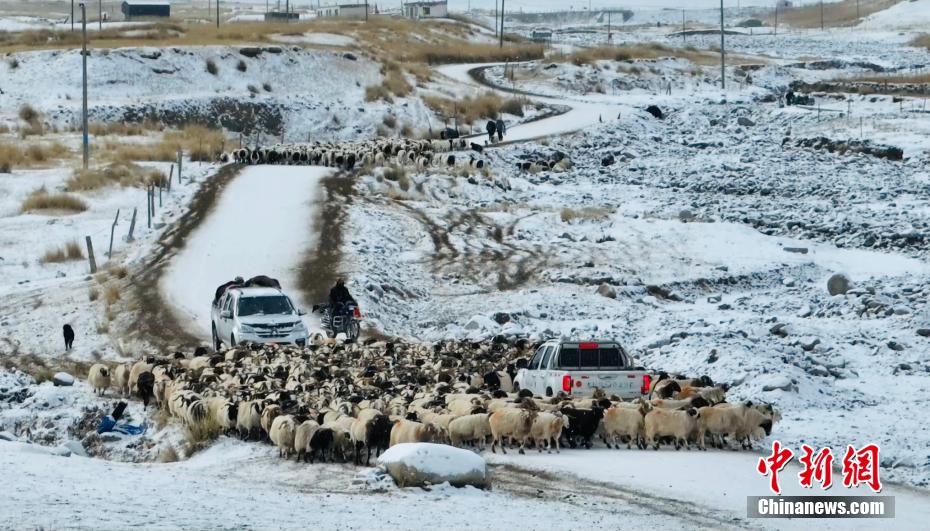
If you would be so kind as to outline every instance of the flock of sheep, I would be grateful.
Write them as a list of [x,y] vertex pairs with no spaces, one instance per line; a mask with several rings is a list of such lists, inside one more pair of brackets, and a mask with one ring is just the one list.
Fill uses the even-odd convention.
[[398,138],[376,138],[378,139],[341,143],[278,144],[253,148],[243,147],[221,156],[221,161],[249,164],[315,165],[350,170],[360,167],[394,164],[400,166],[414,166],[421,170],[434,167],[454,167],[464,165],[480,170],[486,166],[485,159],[471,155],[467,158],[458,158],[450,151],[470,149],[480,155],[484,149],[481,145],[473,143],[469,146],[464,139],[448,140],[421,140]]
[[536,346],[527,341],[500,338],[480,343],[445,341],[433,345],[382,341],[351,344],[312,345],[304,348],[272,345],[244,345],[211,355],[201,348],[191,359],[179,353],[166,357],[148,357],[130,365],[93,365],[87,379],[96,392],[104,393],[111,385],[123,396],[136,395],[148,406],[151,400],[189,428],[214,433],[238,434],[242,439],[269,440],[285,458],[293,455],[299,460],[353,460],[357,465],[391,446],[404,442],[437,442],[484,449],[490,439],[492,451],[514,446],[560,451],[563,443],[589,448],[596,436],[608,447],[658,447],[663,444],[704,449],[706,441],[719,448],[727,444],[727,435],[744,447],[769,434],[780,417],[770,404],[726,403],[726,386],[714,385],[710,378],[674,378],[662,372],[655,378],[648,397],[627,401],[597,391],[593,397],[536,397],[526,390],[514,389],[513,378],[519,368],[524,367]]

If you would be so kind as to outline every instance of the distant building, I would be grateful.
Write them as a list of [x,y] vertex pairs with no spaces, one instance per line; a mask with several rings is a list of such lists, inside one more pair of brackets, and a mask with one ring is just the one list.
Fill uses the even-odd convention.
[[264,14],[264,20],[274,22],[282,22],[299,21],[299,13],[291,12],[269,11]]
[[162,0],[123,0],[121,7],[125,20],[131,20],[135,18],[170,17],[170,2]]
[[776,7],[780,9],[785,9],[793,7],[793,3],[789,0],[778,0],[776,4]]
[[369,15],[373,13],[373,4],[366,5],[364,2],[359,4],[341,4],[317,7],[316,14],[318,18],[334,18],[357,19],[364,19],[366,16],[366,8]]
[[433,1],[423,0],[404,3],[404,16],[411,19],[434,18],[444,18],[448,16],[448,11],[447,0],[437,0]]

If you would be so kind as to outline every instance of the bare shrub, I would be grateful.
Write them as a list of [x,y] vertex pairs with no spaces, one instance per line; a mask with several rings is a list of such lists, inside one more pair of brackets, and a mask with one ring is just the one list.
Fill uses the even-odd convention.
[[114,284],[110,284],[105,287],[104,294],[104,300],[108,306],[113,305],[121,299],[121,295],[120,290],[118,286]]
[[83,248],[75,241],[70,241],[63,247],[57,247],[47,250],[41,259],[42,263],[58,263],[68,261],[80,260],[84,258]]
[[218,67],[216,63],[211,57],[206,60],[206,71],[212,75],[216,76],[218,73]]
[[102,168],[80,169],[74,171],[71,178],[66,182],[66,190],[71,191],[86,191],[98,189],[113,185],[128,186],[141,186],[160,183],[164,184],[166,177],[160,170],[142,167],[131,163],[121,163],[117,162]]

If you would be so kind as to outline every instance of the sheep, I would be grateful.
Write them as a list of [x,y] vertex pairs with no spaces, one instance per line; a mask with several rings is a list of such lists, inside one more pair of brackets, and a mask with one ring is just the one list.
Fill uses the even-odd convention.
[[145,372],[151,372],[155,365],[142,361],[137,361],[131,368],[129,375],[128,384],[131,389],[136,389],[138,380],[140,375]]
[[143,399],[144,408],[147,408],[148,404],[154,397],[154,390],[155,376],[150,372],[146,371],[139,374],[136,380],[136,388],[138,396]]
[[125,364],[119,364],[114,368],[112,382],[118,393],[122,397],[128,396],[130,392],[129,377],[130,367]]
[[293,415],[285,415],[277,415],[272,422],[269,437],[274,445],[278,446],[279,452],[279,456],[287,459],[295,450],[295,434],[297,425]]
[[310,442],[314,434],[321,426],[314,420],[306,420],[297,426],[295,431],[294,444],[296,452],[296,459],[299,461],[303,460],[305,461],[309,460]]
[[496,453],[495,447],[500,445],[503,454],[507,454],[502,442],[504,437],[510,437],[521,441],[519,453],[525,454],[524,450],[526,441],[538,412],[519,408],[504,408],[490,414],[489,419],[492,436],[492,452]]
[[489,415],[484,413],[479,413],[456,418],[449,423],[448,428],[448,432],[452,446],[460,447],[465,442],[471,443],[476,441],[479,450],[483,450],[485,446],[487,437],[491,434]]
[[631,449],[634,440],[640,449],[645,449],[644,436],[644,416],[648,411],[648,405],[642,404],[636,409],[621,407],[611,407],[604,412],[602,437],[607,447],[611,447],[609,440],[612,440],[616,448],[620,449],[620,437],[628,437],[627,449]]
[[376,456],[390,446],[390,437],[393,430],[393,422],[385,415],[373,409],[361,411],[359,416],[353,423],[350,432],[355,451],[354,461],[356,465],[360,464],[360,450],[363,445],[367,450],[365,465],[369,465],[372,447],[376,448]]
[[678,393],[675,394],[675,398],[680,399],[684,399],[692,397],[701,397],[711,404],[716,404],[724,401],[726,397],[725,389],[721,387],[695,387],[688,385],[684,385]]
[[271,425],[275,417],[283,413],[280,406],[276,404],[271,404],[264,408],[261,414],[261,428],[266,434],[270,434]]
[[110,370],[106,365],[99,363],[95,363],[89,370],[87,380],[91,385],[95,394],[103,395],[105,391],[110,385],[111,381]]
[[690,449],[688,438],[696,426],[698,411],[693,408],[686,410],[657,409],[650,411],[645,415],[644,425],[645,441],[646,445],[653,445],[657,451],[660,443],[655,437],[673,437],[675,442],[676,450],[680,450],[683,443],[686,449]]
[[209,414],[214,420],[215,424],[221,428],[226,434],[236,429],[237,425],[238,411],[238,405],[220,397],[212,397],[205,400]]
[[310,463],[314,463],[315,456],[319,456],[321,462],[325,462],[327,453],[332,456],[333,447],[335,443],[335,436],[333,430],[327,427],[320,427],[313,432],[310,439],[308,455]]
[[530,438],[532,438],[539,452],[542,452],[543,443],[546,444],[547,453],[551,453],[553,439],[555,441],[556,453],[560,453],[560,440],[563,430],[569,426],[570,422],[569,418],[559,413],[540,412],[534,420],[530,432]]
[[604,414],[604,408],[596,406],[591,409],[581,409],[570,407],[564,407],[560,410],[562,414],[568,417],[570,421],[569,425],[563,432],[567,439],[571,448],[576,448],[576,439],[580,438],[585,448],[591,449],[591,438],[596,434],[601,420]]
[[246,401],[239,404],[236,423],[236,428],[242,439],[248,439],[254,436],[257,438],[261,430],[262,406],[260,401]]
[[686,409],[692,407],[698,409],[703,407],[712,405],[711,403],[701,396],[694,396],[694,397],[683,399],[656,399],[650,400],[650,404],[654,407],[666,409]]
[[408,420],[396,420],[391,430],[389,441],[389,446],[392,447],[398,444],[410,442],[429,442],[433,440],[437,433],[435,428],[430,425]]

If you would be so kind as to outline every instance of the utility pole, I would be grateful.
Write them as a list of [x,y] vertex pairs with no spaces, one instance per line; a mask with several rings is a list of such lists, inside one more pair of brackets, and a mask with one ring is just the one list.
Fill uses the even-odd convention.
[[778,19],[778,2],[781,0],[776,0],[775,9],[774,31],[774,35],[777,35]]
[[607,41],[609,45],[612,41],[611,28],[611,13],[608,9],[607,16],[608,14],[607,39]]
[[857,21],[860,17],[860,1],[858,0],[856,2],[857,17]]
[[823,32],[824,28],[824,7],[823,0],[820,0],[820,23],[821,29]]
[[723,0],[720,0],[720,19],[721,55],[721,88],[725,90],[725,43],[724,20],[724,9]]
[[70,16],[71,22],[71,30],[73,33],[74,29],[74,0],[71,0],[71,18]]
[[498,2],[499,1],[495,0],[495,34],[497,34],[498,30]]
[[80,7],[82,15],[82,112],[83,148],[83,168],[87,170],[89,159],[88,111],[87,71],[87,54],[86,13],[86,6],[84,2],[80,2]]
[[502,50],[503,47],[504,29],[504,17],[505,9],[504,11],[505,0],[501,0],[500,24],[499,46]]
[[220,4],[219,0],[216,0],[215,5],[216,3],[216,27],[219,28],[220,26]]
[[368,0],[366,0],[365,3],[365,20],[367,23],[368,19],[368,12],[369,8],[368,4]]

